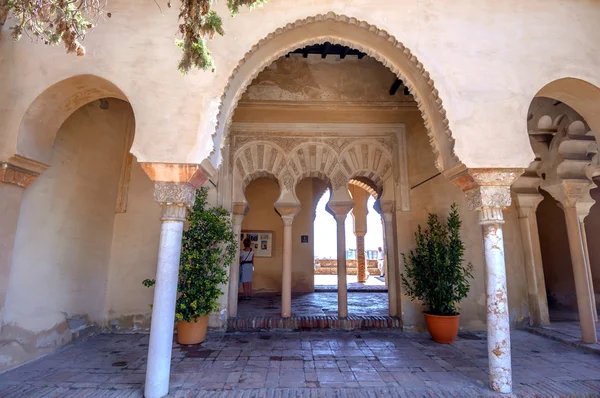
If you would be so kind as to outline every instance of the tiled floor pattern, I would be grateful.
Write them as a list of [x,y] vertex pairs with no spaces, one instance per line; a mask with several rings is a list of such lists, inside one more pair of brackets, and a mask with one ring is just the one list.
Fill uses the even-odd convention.
[[[479,333],[465,333],[452,345],[434,344],[425,333],[372,332],[324,332],[255,334],[209,334],[207,341],[199,347],[174,347],[171,374],[171,397],[373,397],[477,397],[496,396],[487,389],[487,361],[485,336]],[[148,334],[118,335],[105,334],[94,337],[0,376],[0,397],[142,397]],[[577,396],[600,396],[600,356],[579,351],[571,347],[521,331],[513,331],[512,338],[514,390],[516,396],[530,397]]]
[[[337,293],[333,292],[322,292],[320,293],[294,294],[292,301],[292,310],[293,316],[314,316],[337,315]],[[388,304],[388,297],[387,293],[381,292],[356,292],[354,293],[348,293],[348,310],[350,315],[371,316],[385,316],[389,315]],[[240,300],[238,303],[238,316],[242,317],[271,316],[280,316],[281,312],[281,295],[274,295],[272,296],[256,296],[248,301]]]

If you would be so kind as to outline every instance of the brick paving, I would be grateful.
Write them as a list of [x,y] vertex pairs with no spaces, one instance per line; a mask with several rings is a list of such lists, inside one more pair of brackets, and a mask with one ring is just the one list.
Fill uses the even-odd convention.
[[[496,396],[487,387],[487,363],[485,334],[464,332],[453,345],[437,345],[425,334],[394,332],[366,331],[361,332],[237,333],[210,333],[206,343],[196,347],[174,346],[173,353],[170,397],[398,397],[481,397]],[[0,375],[0,397],[142,397],[148,334],[102,334],[65,348],[54,354]],[[519,397],[600,396],[600,356],[580,351],[568,346],[521,331],[514,331],[512,335],[514,392]]]
[[[337,316],[337,293],[333,292],[323,292],[319,293],[294,294],[292,300],[292,311],[294,316]],[[350,315],[363,316],[388,316],[388,294],[384,292],[356,292],[348,294],[348,310]],[[245,317],[255,317],[259,316],[266,317],[271,316],[276,317],[281,315],[281,295],[266,295],[264,296],[256,296],[247,302],[242,300],[238,302],[238,316]]]

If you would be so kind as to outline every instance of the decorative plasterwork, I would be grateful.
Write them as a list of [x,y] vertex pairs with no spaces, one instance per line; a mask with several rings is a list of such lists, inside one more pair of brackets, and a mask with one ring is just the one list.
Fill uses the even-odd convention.
[[466,169],[452,177],[451,181],[465,192],[468,206],[471,210],[475,210],[479,211],[480,217],[480,224],[499,223],[503,222],[502,210],[511,205],[511,186],[524,171],[523,169],[509,169],[493,168],[485,169]]
[[565,207],[577,207],[581,220],[587,215],[591,207],[595,202],[590,196],[589,191],[596,186],[592,178],[600,172],[598,153],[598,146],[595,136],[583,119],[576,111],[564,104],[551,99],[539,97],[534,99],[530,108],[528,128],[536,158],[529,167],[525,175],[518,180],[515,185],[515,193],[532,193],[536,191],[538,186],[547,191]]
[[351,179],[348,184],[354,185],[363,189],[371,195],[376,200],[377,200],[379,195],[378,194],[376,190],[374,189],[368,184],[364,182],[355,179]]
[[[268,177],[276,179],[287,191],[292,191],[297,183],[306,177],[318,177],[330,184],[334,190],[344,187],[354,178],[365,179],[371,181],[376,192],[381,192],[385,180],[393,176],[396,171],[393,160],[394,147],[397,143],[394,133],[384,134],[371,138],[357,135],[353,136],[325,136],[321,134],[308,134],[308,128],[303,134],[287,132],[285,128],[279,126],[264,126],[269,133],[264,132],[255,126],[244,131],[238,125],[236,133],[232,138],[232,144],[234,171],[244,183],[244,186],[259,177]],[[345,128],[329,126],[330,131],[340,131]],[[351,128],[359,131],[356,125]]]
[[[327,41],[355,48],[378,60],[402,80],[413,96],[422,115],[436,159],[436,167],[442,171],[459,166],[461,163],[454,153],[454,141],[443,104],[429,74],[411,51],[387,32],[358,19],[332,13],[319,15],[294,22],[276,30],[253,46],[233,71],[223,93],[218,113],[216,130],[213,139],[216,150],[221,151],[229,131],[234,111],[242,95],[255,77],[276,59],[293,49]],[[304,33],[306,38],[298,40]]]
[[22,156],[17,155],[4,162],[0,162],[0,182],[16,185],[25,188],[32,184],[39,175],[49,167],[48,165],[26,158]]
[[159,182],[155,182],[154,198],[158,203],[166,205],[182,205],[188,207],[192,207],[194,203],[195,199],[196,188],[188,183]]

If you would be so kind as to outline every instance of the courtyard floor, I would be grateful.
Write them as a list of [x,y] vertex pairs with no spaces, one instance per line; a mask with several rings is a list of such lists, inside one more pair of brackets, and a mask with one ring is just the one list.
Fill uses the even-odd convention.
[[[336,292],[319,292],[317,293],[295,294],[292,297],[292,310],[293,316],[323,316],[330,315],[337,316],[338,310],[338,297]],[[388,296],[387,292],[348,292],[348,311],[350,315],[367,316],[386,316],[389,314],[388,303]],[[266,295],[264,296],[256,296],[247,301],[241,299],[238,303],[238,316],[243,317],[266,317],[270,316],[277,317],[281,315],[281,295]]]
[[[389,331],[383,332],[359,332],[239,333],[210,333],[205,343],[196,347],[174,346],[171,373],[171,397],[432,397],[480,397],[495,396],[487,387],[487,352],[485,335],[481,333],[463,333],[453,345],[437,345],[425,334]],[[0,375],[0,397],[142,397],[149,335],[143,334],[103,334],[67,347],[54,354]],[[513,331],[512,338],[514,392],[516,396],[530,397],[579,396],[600,396],[600,356],[577,350],[572,347],[522,331]]]

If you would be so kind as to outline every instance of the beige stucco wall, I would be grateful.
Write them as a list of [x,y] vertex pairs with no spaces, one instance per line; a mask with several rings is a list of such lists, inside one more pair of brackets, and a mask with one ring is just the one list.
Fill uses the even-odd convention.
[[[253,291],[258,292],[281,292],[281,270],[283,259],[283,225],[280,217],[273,206],[279,195],[279,185],[271,179],[261,178],[250,183],[246,190],[246,196],[250,209],[242,224],[242,231],[273,231],[273,246],[272,257],[255,257],[255,270],[253,276]],[[301,203],[301,210],[293,221],[292,248],[292,292],[310,292],[314,290],[314,240],[313,226],[315,206],[325,188],[325,184],[319,180],[309,178],[300,182],[296,189],[296,193]],[[309,235],[309,244],[301,243],[301,235]]]
[[[442,218],[446,217],[453,202],[457,202],[462,222],[462,238],[465,244],[465,260],[473,264],[473,278],[469,295],[461,304],[461,327],[468,329],[485,329],[486,315],[484,260],[482,242],[482,230],[478,223],[478,213],[468,210],[463,192],[440,174],[434,178],[410,190],[411,210],[409,214],[397,213],[398,247],[399,252],[407,252],[414,248],[414,233],[419,225],[426,227],[428,213],[436,213]],[[513,326],[529,316],[526,291],[526,284],[517,211],[513,206],[505,212],[504,234],[510,319]],[[433,163],[434,159],[433,154],[429,148],[428,138],[424,130],[423,123],[419,116],[405,117],[407,134],[409,178],[411,188],[439,173]],[[403,319],[407,328],[423,328],[424,323],[420,307],[403,295],[402,300]]]
[[[565,220],[563,210],[559,207],[559,203],[543,190],[544,199],[539,205],[536,213],[538,223],[545,281],[550,309],[569,309],[577,312],[577,305],[575,285]],[[597,202],[591,209],[590,213],[585,219],[586,232],[592,276],[597,299],[600,298],[600,248],[597,242],[597,237],[600,232],[600,207],[597,203],[600,199],[600,189],[591,189],[591,195]]]
[[347,2],[328,0],[271,1],[266,6],[249,12],[245,10],[234,19],[228,17],[224,2],[216,6],[224,17],[225,37],[215,37],[209,44],[217,66],[216,73],[194,71],[184,78],[176,71],[180,53],[173,43],[177,29],[177,8],[156,7],[155,3],[139,0],[113,0],[109,6],[112,16],[87,35],[85,43],[88,49],[86,57],[67,55],[62,47],[48,48],[25,39],[14,44],[8,34],[10,20],[5,24],[0,40],[0,85],[5,93],[0,100],[0,158],[6,158],[14,153],[21,118],[32,101],[49,86],[73,75],[87,73],[98,75],[114,83],[131,102],[136,116],[136,137],[132,152],[142,161],[201,162],[213,150],[211,136],[214,131],[220,98],[235,67],[251,47],[275,30],[299,19],[330,12],[361,19],[386,31],[405,44],[422,63],[434,81],[444,105],[456,143],[456,153],[469,166],[526,166],[533,157],[527,144],[525,123],[531,98],[547,83],[566,76],[580,78],[600,87],[600,48],[600,8],[595,1],[566,2],[561,0],[507,1],[479,1],[461,0],[450,2],[401,0],[393,2],[374,2],[370,0]]
[[126,122],[132,112],[128,103],[111,99],[109,110],[100,109],[97,102],[85,106],[73,114],[60,129],[54,144],[51,167],[24,191],[17,230],[2,329],[3,339],[13,339],[21,344],[28,354],[69,340],[71,336],[66,323],[66,316],[87,318],[87,324],[102,324],[105,317],[104,313],[108,268],[119,179],[124,150]]
[[125,213],[116,213],[115,220],[108,278],[107,313],[109,326],[128,329],[139,327],[145,328],[149,327],[153,289],[144,287],[141,282],[146,279],[155,277],[160,233],[160,206],[153,199],[154,184],[143,171],[138,162],[134,160],[131,171],[131,177],[128,194],[128,205]]

